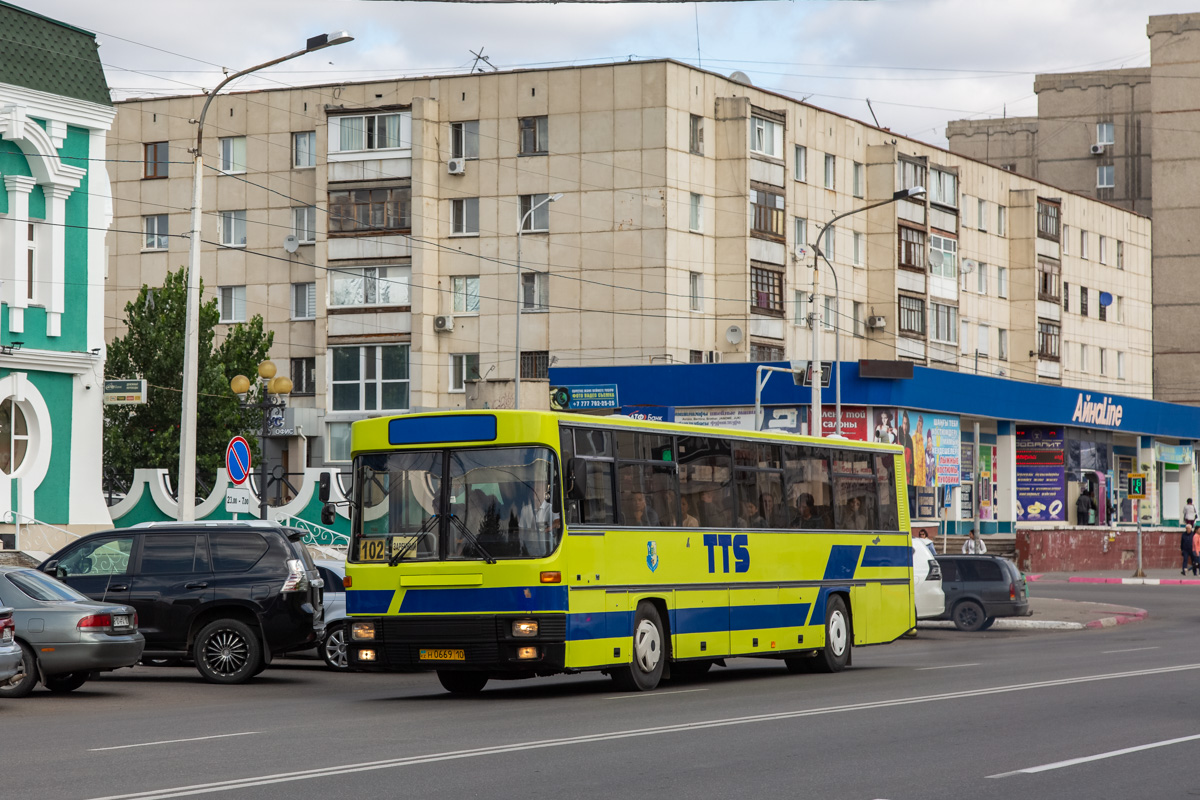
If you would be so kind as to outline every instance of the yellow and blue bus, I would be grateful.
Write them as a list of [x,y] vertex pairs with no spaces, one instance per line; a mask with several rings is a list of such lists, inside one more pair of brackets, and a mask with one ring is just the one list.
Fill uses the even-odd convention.
[[664,677],[701,672],[731,656],[782,659],[790,671],[842,671],[851,661],[852,646],[891,642],[915,626],[910,534],[902,450],[886,445],[539,411],[472,411],[405,415],[353,423],[352,537],[347,560],[348,655],[351,667],[392,670],[433,669],[451,693],[479,692],[489,680],[602,670],[629,690],[653,690]]

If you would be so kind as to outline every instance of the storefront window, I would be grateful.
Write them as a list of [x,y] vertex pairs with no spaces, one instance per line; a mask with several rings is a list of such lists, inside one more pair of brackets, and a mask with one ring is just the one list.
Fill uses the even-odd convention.
[[10,398],[0,403],[0,470],[9,475],[18,470],[24,461],[29,443],[29,433],[25,415],[21,408]]

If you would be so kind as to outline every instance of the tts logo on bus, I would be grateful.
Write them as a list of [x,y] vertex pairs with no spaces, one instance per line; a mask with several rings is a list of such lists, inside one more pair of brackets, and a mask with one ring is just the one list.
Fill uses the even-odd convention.
[[732,548],[734,560],[734,571],[738,573],[747,572],[750,566],[750,556],[748,548],[748,536],[744,534],[733,535],[729,534],[705,534],[702,540],[708,551],[708,570],[711,574],[716,572],[715,552],[717,547],[721,549],[723,569],[724,573],[730,573],[730,552]]

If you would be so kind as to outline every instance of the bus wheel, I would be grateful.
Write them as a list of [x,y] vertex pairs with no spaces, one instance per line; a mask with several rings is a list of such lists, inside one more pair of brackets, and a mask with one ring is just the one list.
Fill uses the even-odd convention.
[[828,600],[826,608],[825,631],[825,647],[812,661],[811,668],[816,672],[833,673],[842,671],[848,664],[852,645],[850,631],[850,620],[844,601],[840,595],[833,595]]
[[437,674],[439,681],[447,691],[456,694],[477,694],[482,690],[489,680],[489,674],[482,672],[470,672],[443,670],[438,670]]
[[648,691],[656,688],[661,679],[665,664],[665,640],[661,619],[657,609],[652,602],[643,601],[638,605],[634,625],[632,664],[612,671],[612,677],[620,689],[628,691]]

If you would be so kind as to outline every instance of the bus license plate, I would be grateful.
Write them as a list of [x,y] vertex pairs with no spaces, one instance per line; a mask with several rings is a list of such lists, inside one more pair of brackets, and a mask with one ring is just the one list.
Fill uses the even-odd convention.
[[420,649],[419,654],[420,660],[449,661],[465,661],[465,651],[462,649]]

